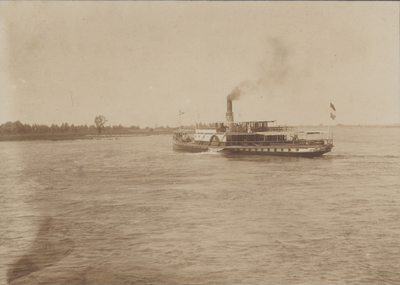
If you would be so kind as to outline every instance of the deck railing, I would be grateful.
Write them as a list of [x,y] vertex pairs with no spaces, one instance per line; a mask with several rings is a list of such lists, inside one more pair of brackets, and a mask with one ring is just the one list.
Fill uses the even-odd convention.
[[333,140],[331,139],[322,139],[318,140],[289,140],[267,141],[261,141],[257,140],[251,141],[230,141],[226,142],[226,146],[253,146],[251,145],[260,146],[264,146],[275,145],[286,144],[301,145],[305,146],[306,145],[324,145],[333,144]]
[[264,132],[286,132],[291,131],[295,128],[291,127],[282,126],[272,127],[256,127],[246,128],[239,125],[240,126],[234,126],[232,132],[237,133],[249,133],[249,130],[251,133]]

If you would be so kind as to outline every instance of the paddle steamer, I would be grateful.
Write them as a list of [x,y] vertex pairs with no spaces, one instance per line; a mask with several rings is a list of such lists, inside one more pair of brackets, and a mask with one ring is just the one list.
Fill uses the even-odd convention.
[[173,146],[175,150],[194,152],[217,151],[227,154],[256,155],[293,156],[308,157],[316,157],[331,151],[333,147],[333,136],[327,132],[317,131],[297,131],[295,128],[286,126],[278,126],[275,121],[257,121],[235,122],[232,110],[232,101],[228,99],[227,104],[226,122],[209,124],[208,128],[197,128],[194,130],[186,130],[180,129],[173,132]]

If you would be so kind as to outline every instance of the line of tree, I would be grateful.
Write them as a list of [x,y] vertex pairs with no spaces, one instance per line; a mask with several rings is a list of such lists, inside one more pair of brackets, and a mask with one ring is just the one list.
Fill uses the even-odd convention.
[[[83,133],[90,134],[99,133],[95,125],[78,125],[63,123],[61,125],[53,124],[50,126],[43,124],[24,124],[19,121],[12,122],[10,121],[0,125],[0,135],[17,135],[40,134],[64,134]],[[142,129],[138,126],[123,127],[122,125],[116,125],[112,126],[107,126],[103,128],[103,133],[117,133],[128,132],[134,130],[138,130]]]
[[[136,126],[125,127],[120,124],[111,126],[103,126],[108,121],[104,118],[98,118],[100,116],[96,116],[95,120],[93,125],[78,125],[63,123],[61,125],[53,124],[50,126],[43,124],[24,124],[19,121],[12,122],[10,121],[0,125],[0,135],[18,135],[41,134],[90,134],[98,134],[103,133],[108,134],[125,133],[129,133],[136,130],[157,131],[161,131],[172,130],[168,125],[166,127],[157,125],[153,128],[149,127],[141,128],[138,125]],[[181,125],[181,128],[193,129],[210,127],[210,124],[199,123],[188,125]]]
[[[76,133],[85,134],[94,134],[96,133],[101,134],[101,132],[108,134],[123,133],[128,133],[137,130],[141,130],[139,126],[135,126],[125,127],[120,124],[112,126],[105,126],[107,119],[103,116],[96,116],[93,125],[78,125],[63,123],[61,125],[53,124],[50,126],[43,124],[24,124],[19,121],[12,122],[10,121],[0,125],[0,135],[19,135],[42,134],[72,134]],[[155,128],[145,127],[142,130],[146,130],[151,132],[155,130],[162,131],[172,129],[167,125],[167,127],[155,125]],[[207,127],[209,124],[198,123],[186,126],[182,125],[181,128],[189,128],[193,129],[197,126],[198,128]]]

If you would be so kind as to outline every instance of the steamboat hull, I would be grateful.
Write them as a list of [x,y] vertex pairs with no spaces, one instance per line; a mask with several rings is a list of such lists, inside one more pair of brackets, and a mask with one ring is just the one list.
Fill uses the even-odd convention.
[[331,151],[333,145],[325,145],[309,147],[297,147],[291,144],[286,146],[280,145],[281,146],[259,147],[221,147],[215,146],[201,145],[193,143],[189,143],[177,141],[173,140],[173,149],[178,151],[193,152],[219,151],[223,154],[230,155],[264,155],[277,156],[298,157],[302,157],[311,158],[321,156],[326,153]]
[[278,148],[280,149],[262,148],[246,148],[232,149],[226,148],[222,150],[222,153],[229,155],[263,155],[276,156],[297,157],[301,157],[310,158],[322,156],[324,154],[331,151],[331,147],[323,147],[325,148],[309,149],[293,150],[288,148],[284,149]]

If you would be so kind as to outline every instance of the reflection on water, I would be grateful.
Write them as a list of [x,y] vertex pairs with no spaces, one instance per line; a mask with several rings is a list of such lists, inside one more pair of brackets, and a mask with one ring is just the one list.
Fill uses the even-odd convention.
[[313,159],[272,157],[198,154],[194,155],[173,151],[170,136],[126,138],[114,140],[39,142],[9,142],[0,144],[0,166],[1,192],[0,223],[6,225],[0,229],[0,279],[7,275],[0,283],[21,284],[227,284],[235,283],[250,284],[322,284],[343,283],[396,284],[400,278],[399,268],[400,252],[400,197],[399,130],[339,129],[335,134],[335,147],[332,152],[322,157]]
[[69,238],[59,239],[59,233],[55,227],[53,229],[53,219],[49,217],[45,217],[41,223],[36,237],[32,244],[31,248],[16,262],[10,265],[7,274],[7,281],[10,283],[15,280],[36,271],[42,270],[44,267],[50,266],[66,257],[73,251],[74,245],[73,241]]

